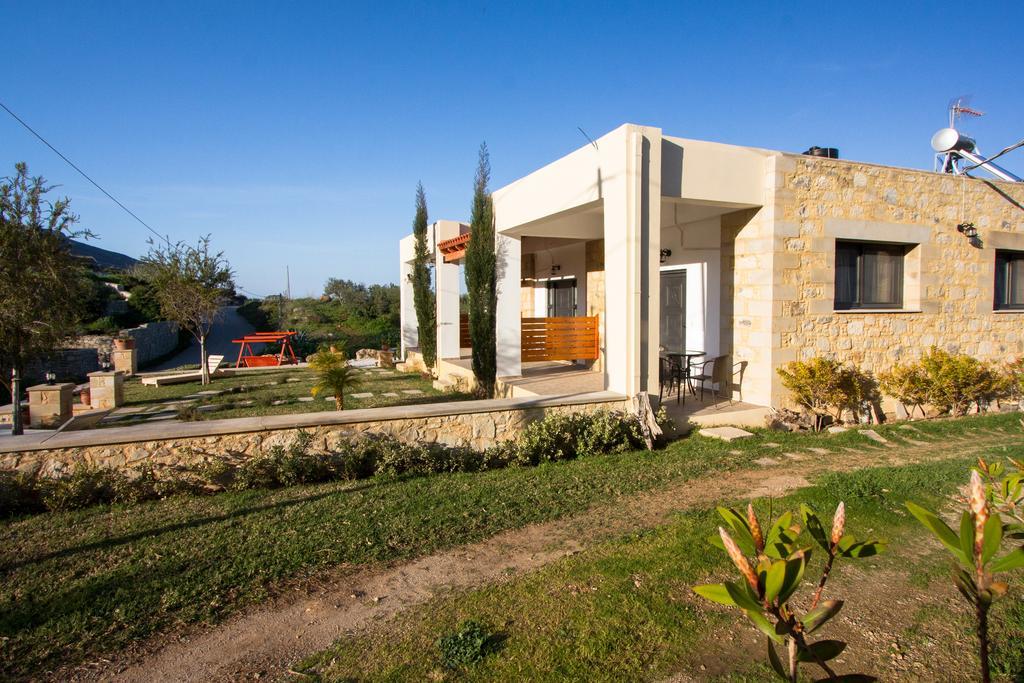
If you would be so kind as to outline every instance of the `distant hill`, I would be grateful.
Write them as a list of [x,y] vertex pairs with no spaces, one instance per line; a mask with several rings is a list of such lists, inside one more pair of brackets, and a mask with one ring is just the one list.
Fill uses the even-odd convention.
[[69,240],[72,254],[81,257],[92,260],[98,269],[105,270],[109,269],[128,270],[137,264],[138,260],[124,254],[104,249],[75,240]]

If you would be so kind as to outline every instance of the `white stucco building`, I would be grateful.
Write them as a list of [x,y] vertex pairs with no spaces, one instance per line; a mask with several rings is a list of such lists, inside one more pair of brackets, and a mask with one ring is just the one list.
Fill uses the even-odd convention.
[[[667,352],[702,353],[704,359],[718,358],[714,382],[748,403],[766,406],[785,402],[775,369],[789,360],[827,354],[849,359],[875,371],[920,352],[922,339],[992,359],[1024,351],[1015,307],[994,302],[1008,287],[1002,264],[1024,258],[1023,187],[1015,183],[992,183],[938,174],[672,137],[655,127],[626,124],[575,151],[493,192],[498,260],[498,376],[514,387],[518,379],[552,370],[551,362],[572,363],[574,372],[587,372],[588,387],[630,395],[643,390],[658,394],[660,356]],[[439,375],[466,369],[469,350],[459,334],[459,260],[469,226],[452,220],[431,225],[430,243],[435,246]],[[416,348],[416,325],[409,280],[412,236],[401,240],[402,351]],[[962,191],[975,212],[975,222],[988,228],[984,247],[976,248],[957,235],[951,207],[960,205]],[[868,271],[836,269],[855,250],[874,265]],[[983,303],[963,302],[965,286]],[[847,301],[851,281],[864,296]],[[593,353],[587,352],[591,329],[596,330]]]

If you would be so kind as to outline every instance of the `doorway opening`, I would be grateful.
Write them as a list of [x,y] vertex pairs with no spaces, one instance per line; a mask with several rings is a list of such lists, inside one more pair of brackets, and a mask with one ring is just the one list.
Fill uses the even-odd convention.
[[660,281],[660,336],[662,351],[669,353],[683,353],[686,349],[686,270],[681,270],[661,272]]

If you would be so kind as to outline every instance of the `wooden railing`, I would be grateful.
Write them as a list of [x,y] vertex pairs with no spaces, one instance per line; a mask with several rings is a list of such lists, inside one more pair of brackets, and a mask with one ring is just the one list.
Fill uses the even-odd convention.
[[469,329],[469,318],[468,314],[460,314],[459,335],[459,344],[461,348],[472,348],[471,339]]
[[522,362],[565,360],[596,360],[599,356],[599,337],[598,316],[592,317],[557,317],[521,318],[521,358]]

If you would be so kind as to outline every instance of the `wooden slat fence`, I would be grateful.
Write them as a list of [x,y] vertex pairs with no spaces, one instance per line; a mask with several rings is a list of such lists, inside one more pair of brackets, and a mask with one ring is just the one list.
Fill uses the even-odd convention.
[[523,362],[564,360],[597,360],[599,356],[599,337],[598,316],[591,317],[556,317],[522,318],[521,325],[521,358]]
[[468,314],[460,314],[459,335],[459,344],[461,348],[472,348],[471,340],[469,328],[469,318]]

